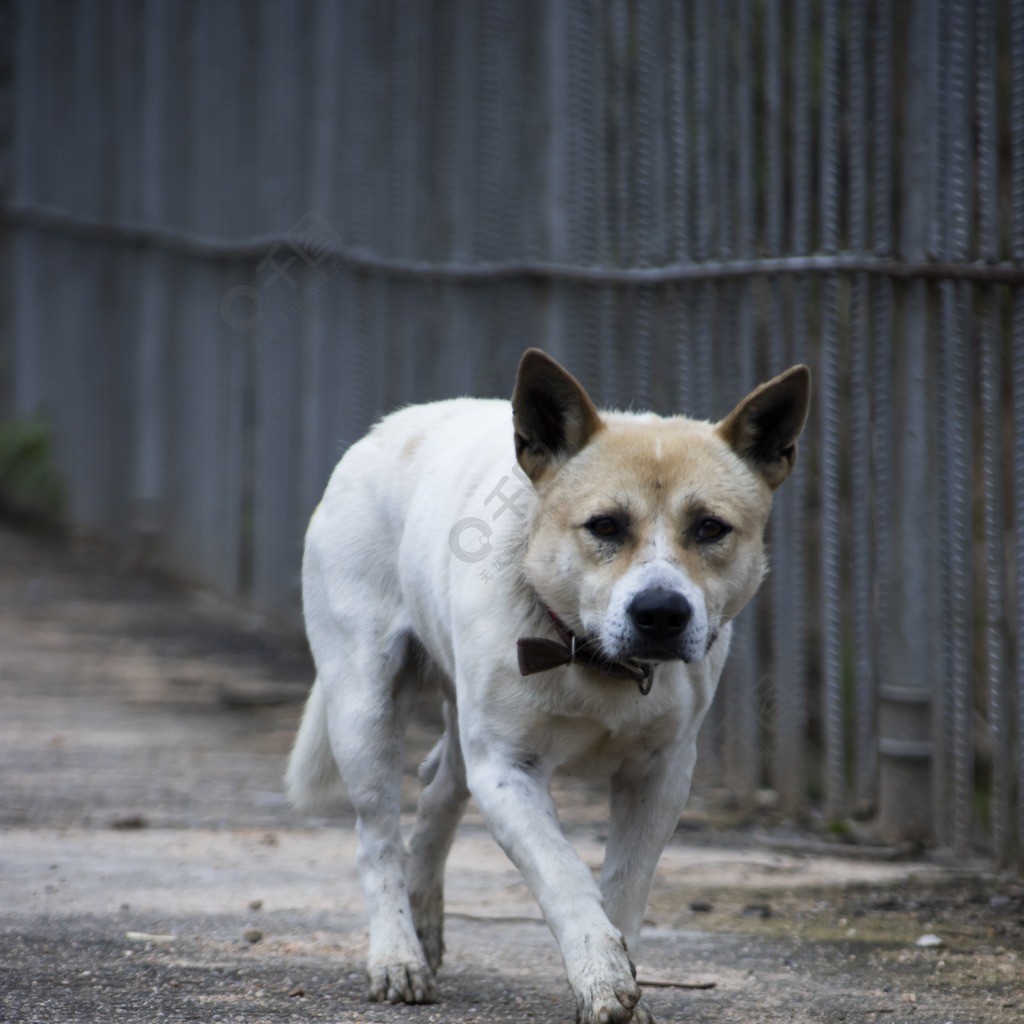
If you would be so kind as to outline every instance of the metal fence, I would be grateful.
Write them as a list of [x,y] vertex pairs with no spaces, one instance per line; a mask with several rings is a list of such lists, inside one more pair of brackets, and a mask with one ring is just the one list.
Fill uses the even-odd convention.
[[15,3],[13,189],[3,214],[14,302],[1,336],[15,414],[47,413],[70,496],[70,518],[178,573],[276,614],[296,614],[302,529],[339,454],[377,417],[397,404],[459,394],[508,394],[520,350],[539,344],[567,363],[602,402],[717,417],[759,379],[801,359],[814,366],[817,398],[798,473],[780,492],[771,530],[774,572],[741,623],[725,685],[703,739],[705,772],[745,802],[770,785],[789,814],[875,815],[880,836],[990,852],[1001,865],[1024,865],[1024,661],[1017,644],[1024,595],[1024,393],[1024,4],[1018,0],[693,0],[434,0],[84,1]]

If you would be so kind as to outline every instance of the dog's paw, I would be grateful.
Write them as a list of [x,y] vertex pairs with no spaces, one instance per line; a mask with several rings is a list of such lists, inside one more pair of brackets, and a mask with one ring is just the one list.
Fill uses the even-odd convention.
[[436,887],[423,894],[411,893],[411,901],[414,925],[428,964],[434,973],[440,969],[445,951],[443,931],[444,900],[442,887]]
[[608,936],[596,943],[588,942],[588,960],[572,981],[577,1003],[577,1024],[654,1024],[650,1012],[640,1000],[640,989],[635,979],[636,970],[621,940]]
[[585,994],[577,993],[577,1024],[653,1024],[653,1019],[645,1005],[640,999],[640,991],[635,981],[627,982],[623,981],[611,986],[596,986],[594,991]]
[[655,1019],[651,1013],[645,1002],[641,1000],[636,1005],[633,1010],[633,1015],[631,1020],[631,1024],[655,1024]]
[[436,990],[432,972],[426,964],[418,963],[390,963],[388,964],[372,964],[368,967],[369,999],[376,1002],[421,1004],[436,1002]]

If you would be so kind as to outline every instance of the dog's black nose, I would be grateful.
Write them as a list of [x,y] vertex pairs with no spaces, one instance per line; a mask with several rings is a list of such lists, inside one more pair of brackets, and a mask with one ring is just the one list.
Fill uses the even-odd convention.
[[647,639],[656,643],[666,643],[679,637],[692,617],[692,607],[686,598],[679,592],[662,588],[652,588],[641,592],[632,600],[627,610],[638,631]]

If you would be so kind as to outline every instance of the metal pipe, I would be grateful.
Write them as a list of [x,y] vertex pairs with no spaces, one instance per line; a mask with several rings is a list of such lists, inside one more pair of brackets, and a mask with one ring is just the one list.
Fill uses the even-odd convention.
[[[892,479],[899,485],[889,512],[893,539],[888,549],[887,579],[889,583],[886,658],[880,665],[879,718],[879,798],[877,824],[882,839],[926,841],[932,834],[930,739],[931,731],[929,667],[933,637],[939,634],[930,597],[934,591],[930,568],[934,558],[933,502],[929,501],[929,442],[932,434],[927,394],[929,378],[928,355],[927,295],[924,284],[918,281],[904,291],[900,305],[901,343],[895,351],[892,437],[896,438]],[[933,5],[927,0],[915,0],[908,25],[907,81],[904,99],[900,199],[900,257],[914,263],[925,258],[930,245],[934,194],[935,77],[937,36]],[[876,244],[883,244],[886,219],[875,217]],[[875,59],[890,62],[892,53],[881,53]],[[887,67],[880,74],[887,80],[891,70]],[[876,178],[885,176],[876,163]]]

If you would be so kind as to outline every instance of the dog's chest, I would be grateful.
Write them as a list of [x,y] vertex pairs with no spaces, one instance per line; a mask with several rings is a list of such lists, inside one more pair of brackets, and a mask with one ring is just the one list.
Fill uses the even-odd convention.
[[653,722],[645,716],[637,716],[635,721],[615,723],[584,719],[553,719],[539,726],[536,737],[538,746],[544,750],[559,775],[601,781],[619,772],[625,767],[642,767],[675,746],[680,734],[678,719],[670,715]]

